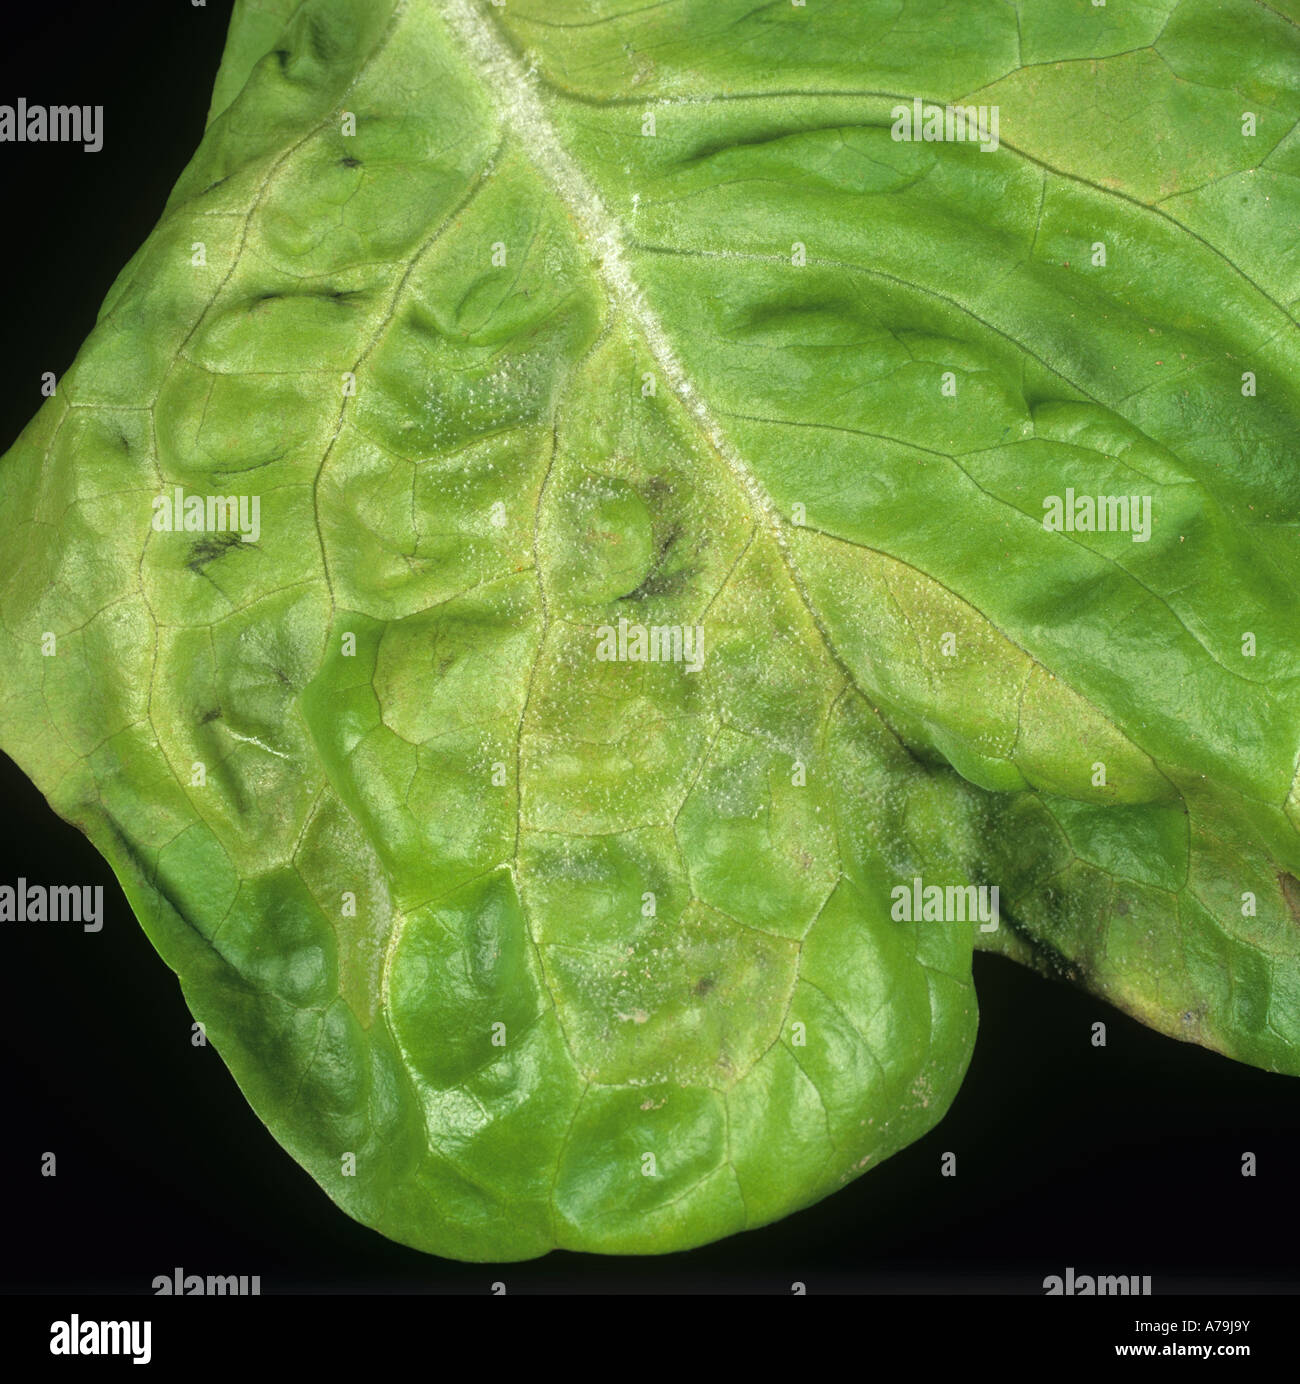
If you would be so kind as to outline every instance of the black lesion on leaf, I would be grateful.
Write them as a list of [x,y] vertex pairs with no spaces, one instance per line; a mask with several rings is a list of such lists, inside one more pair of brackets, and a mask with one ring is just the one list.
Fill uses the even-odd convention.
[[352,156],[344,156],[339,159],[340,166],[347,168],[354,168],[362,166],[362,161]]
[[264,304],[271,302],[294,298],[316,298],[342,305],[350,304],[358,300],[363,301],[369,296],[364,291],[333,288],[310,288],[299,292],[267,291],[251,297],[248,302],[248,311],[253,312]]
[[205,565],[222,556],[232,547],[249,546],[243,544],[242,537],[239,533],[223,533],[205,537],[195,542],[191,549],[191,555],[185,566],[198,575]]
[[311,54],[316,61],[322,64],[329,64],[337,57],[340,47],[338,40],[333,36],[325,23],[318,18],[311,17],[307,25],[307,41]]
[[169,907],[176,917],[193,927],[198,935],[206,939],[206,934],[199,929],[192,913],[181,898],[173,892],[166,877],[159,872],[156,852],[151,851],[126,834],[120,826],[110,817],[105,817],[107,828],[123,854],[130,863],[137,877],[154,890],[161,900]]
[[199,724],[205,725],[221,717],[222,713],[220,707],[214,707],[204,714],[200,720]]
[[682,567],[670,572],[663,571],[666,561],[681,532],[680,527],[675,524],[659,537],[656,547],[656,553],[648,571],[638,586],[617,599],[624,601],[639,601],[651,597],[672,595],[683,589],[699,568],[694,566]]
[[242,477],[253,471],[272,465],[284,459],[292,449],[285,447],[274,452],[263,459],[238,467],[214,467],[208,474],[216,481],[224,481],[230,477]]
[[[704,141],[688,154],[678,159],[681,166],[690,167],[720,155],[725,155],[741,149],[760,149],[789,140],[796,140],[805,135],[818,132],[795,126],[785,121],[770,123],[747,138],[740,139],[724,136]],[[874,122],[856,121],[844,121],[836,126],[837,129],[882,129],[887,128]]]
[[273,55],[277,60],[282,72],[287,70],[288,65],[292,55],[291,51],[287,49],[275,49]]
[[1293,921],[1300,924],[1300,880],[1288,872],[1279,872],[1277,878],[1284,899]]
[[693,988],[695,995],[703,997],[712,992],[716,987],[716,981],[710,977],[703,977],[698,980]]

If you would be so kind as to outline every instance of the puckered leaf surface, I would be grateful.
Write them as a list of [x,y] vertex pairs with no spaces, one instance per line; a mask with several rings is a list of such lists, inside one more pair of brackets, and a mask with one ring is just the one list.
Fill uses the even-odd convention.
[[[1086,0],[514,1],[251,0],[237,9],[206,135],[155,231],[114,285],[86,347],[0,468],[3,746],[111,861],[141,921],[260,1117],[343,1209],[387,1235],[449,1257],[502,1261],[565,1248],[657,1253],[757,1226],[823,1196],[922,1134],[948,1108],[975,1038],[971,947],[989,945],[1085,985],[1164,1031],[1273,1070],[1300,1072],[1299,629],[1300,6],[1293,0]],[[913,100],[997,108],[997,144],[894,137]],[[999,889],[1000,925],[894,917],[914,882]],[[181,495],[257,497],[258,533],[157,528],[155,501]],[[1149,503],[1150,531],[1045,527],[1051,496]],[[636,657],[640,629],[663,658]]]

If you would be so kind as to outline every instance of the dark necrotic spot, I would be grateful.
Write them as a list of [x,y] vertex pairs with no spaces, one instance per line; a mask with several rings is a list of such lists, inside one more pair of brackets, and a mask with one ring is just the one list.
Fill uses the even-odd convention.
[[220,707],[215,707],[204,714],[200,721],[200,724],[207,724],[221,717],[221,711]]
[[239,533],[223,533],[205,537],[195,542],[191,549],[191,556],[185,565],[193,572],[200,573],[204,566],[223,555],[229,548],[243,546],[242,537]]
[[1300,881],[1293,875],[1287,872],[1280,872],[1277,877],[1283,897],[1293,921],[1300,922]]
[[703,977],[697,981],[694,987],[694,993],[698,996],[706,996],[715,988],[716,984],[715,980],[710,977]]
[[362,166],[361,161],[355,157],[349,156],[345,156],[339,159],[339,164],[343,167],[350,168],[354,168]]
[[329,64],[340,51],[340,45],[326,24],[317,17],[311,17],[307,26],[307,39],[312,56],[321,64]]
[[687,573],[682,571],[665,574],[663,568],[668,555],[679,535],[679,527],[674,525],[658,538],[656,554],[646,575],[636,588],[618,599],[626,601],[640,601],[649,597],[670,594],[683,585]]

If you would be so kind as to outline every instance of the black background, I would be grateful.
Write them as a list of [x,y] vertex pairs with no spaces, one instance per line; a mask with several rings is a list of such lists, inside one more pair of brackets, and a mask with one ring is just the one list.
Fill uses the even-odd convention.
[[[1150,1274],[1157,1293],[1296,1292],[1298,1091],[1297,1083],[1155,1035],[1100,1002],[988,956],[975,959],[982,1023],[970,1073],[949,1114],[931,1134],[825,1202],[776,1225],[687,1253],[640,1261],[559,1253],[505,1267],[452,1264],[389,1242],[338,1212],[253,1115],[214,1050],[194,1048],[178,985],[137,926],[105,863],[3,756],[0,763],[6,829],[0,836],[0,881],[104,883],[107,922],[99,935],[69,927],[3,925],[3,1185],[9,1193],[1,1271],[5,1291],[149,1293],[152,1277],[172,1272],[260,1274],[263,1293],[486,1292],[499,1280],[511,1291],[786,1292],[797,1279],[810,1291],[1041,1293],[1044,1276],[1065,1271]],[[0,452],[38,409],[40,373],[67,370],[116,274],[150,231],[200,136],[231,6],[178,0],[154,4],[48,3],[31,17],[10,10],[0,63],[0,102],[103,104],[105,148],[89,155],[76,146],[0,144],[4,284],[0,313]],[[1091,1024],[1102,1018],[1110,1031],[1106,1049],[1090,1046]],[[940,1155],[957,1154],[958,1177],[940,1177]],[[40,1176],[41,1154],[57,1153],[58,1177]],[[1241,1177],[1244,1150],[1258,1155],[1258,1176]]]

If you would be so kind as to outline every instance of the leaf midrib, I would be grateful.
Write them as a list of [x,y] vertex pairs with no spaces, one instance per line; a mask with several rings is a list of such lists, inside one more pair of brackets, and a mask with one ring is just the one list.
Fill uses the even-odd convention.
[[[793,588],[810,617],[830,660],[846,681],[860,693],[882,726],[907,753],[913,751],[875,706],[875,700],[844,661],[801,578],[780,513],[760,481],[727,436],[679,360],[665,326],[646,299],[627,262],[622,229],[556,131],[539,94],[540,82],[526,71],[520,59],[471,0],[442,0],[436,7],[461,56],[476,76],[502,127],[518,141],[579,230],[580,239],[588,248],[591,268],[605,292],[612,310],[625,316],[638,331],[681,405],[695,422],[705,442],[726,468],[774,545]],[[1133,738],[1067,678],[1072,690],[1129,741]],[[1036,664],[1042,661],[999,629],[1000,633]],[[1149,750],[1139,747],[1155,762]]]

